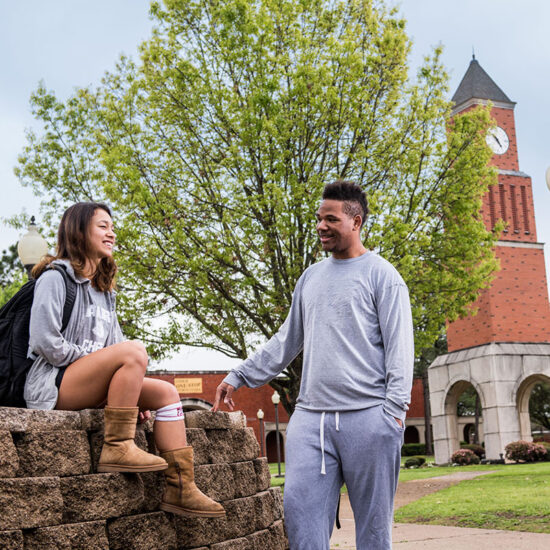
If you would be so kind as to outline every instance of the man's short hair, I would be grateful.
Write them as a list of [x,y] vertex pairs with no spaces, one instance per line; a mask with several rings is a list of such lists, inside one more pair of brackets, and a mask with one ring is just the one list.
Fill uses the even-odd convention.
[[348,216],[353,217],[360,215],[362,219],[361,227],[365,224],[369,211],[365,193],[359,185],[351,181],[342,180],[338,180],[334,182],[326,185],[323,191],[322,200],[338,200],[344,203],[342,209]]

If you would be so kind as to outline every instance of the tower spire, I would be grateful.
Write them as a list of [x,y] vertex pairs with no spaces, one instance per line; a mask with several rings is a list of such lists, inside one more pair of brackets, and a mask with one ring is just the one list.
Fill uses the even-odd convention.
[[472,49],[472,57],[469,66],[452,99],[455,104],[455,109],[457,109],[463,104],[472,99],[483,100],[490,100],[494,102],[505,103],[513,106],[515,104],[502,90],[485,71],[481,66],[475,56],[475,51]]

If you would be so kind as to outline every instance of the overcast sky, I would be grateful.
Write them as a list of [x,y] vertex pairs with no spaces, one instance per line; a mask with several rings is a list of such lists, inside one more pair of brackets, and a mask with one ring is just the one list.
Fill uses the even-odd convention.
[[[38,212],[38,202],[29,190],[21,187],[13,174],[18,156],[25,144],[25,129],[35,124],[30,114],[28,99],[40,80],[64,100],[78,87],[98,84],[105,70],[111,70],[121,52],[135,57],[138,44],[149,36],[152,24],[148,16],[149,0],[97,0],[91,2],[80,0],[0,0],[0,50],[3,54],[0,75],[0,217],[11,216],[25,209],[30,214]],[[414,68],[435,45],[444,45],[443,60],[450,74],[450,96],[454,93],[471,60],[473,49],[479,63],[516,105],[515,113],[520,169],[532,177],[538,242],[550,242],[550,193],[545,184],[545,170],[550,164],[550,114],[548,102],[550,79],[550,49],[548,45],[548,23],[550,19],[550,2],[546,0],[404,0],[398,5],[408,22],[407,28],[414,41],[411,63]],[[193,352],[170,363],[184,369],[194,365],[221,369],[229,364],[226,360],[205,360],[204,352]],[[20,234],[0,224],[0,250],[17,241]],[[550,265],[547,251],[547,270]]]

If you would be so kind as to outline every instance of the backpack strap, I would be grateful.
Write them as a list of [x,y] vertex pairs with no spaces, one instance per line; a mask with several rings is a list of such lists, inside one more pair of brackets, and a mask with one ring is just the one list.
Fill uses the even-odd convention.
[[77,286],[76,284],[67,273],[65,267],[61,265],[56,265],[51,267],[59,272],[62,276],[64,280],[66,289],[66,295],[63,313],[61,331],[63,333],[67,327],[73,308],[76,298]]

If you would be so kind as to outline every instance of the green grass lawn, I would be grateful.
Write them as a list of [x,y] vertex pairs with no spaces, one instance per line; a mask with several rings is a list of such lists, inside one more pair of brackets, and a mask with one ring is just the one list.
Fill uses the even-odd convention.
[[504,465],[472,465],[470,466],[455,467],[449,466],[441,466],[425,467],[414,469],[401,469],[399,476],[399,481],[408,481],[416,479],[423,479],[442,476],[452,474],[461,471],[495,471],[508,467]]
[[276,487],[278,486],[284,489],[284,484],[285,480],[284,476],[285,470],[285,464],[281,462],[281,475],[284,477],[275,477],[278,473],[278,463],[269,463],[269,467],[271,475],[271,487]]
[[394,517],[397,522],[403,522],[448,525],[464,527],[489,528],[550,533],[550,523],[548,516],[550,497],[550,462],[544,462],[533,464],[497,465],[435,468],[427,468],[401,471],[400,481],[438,476],[460,471],[485,470],[495,470],[494,474],[488,474],[473,480],[463,482],[423,498],[397,510]]

